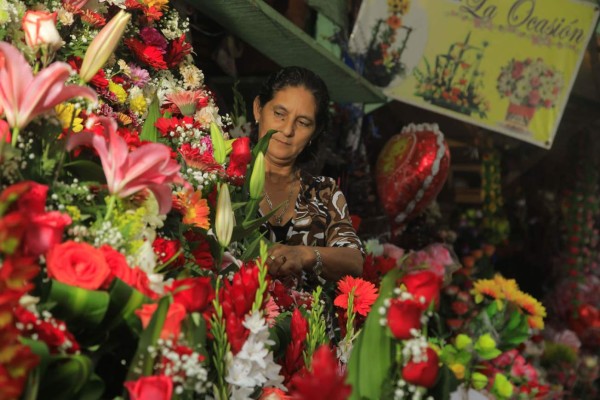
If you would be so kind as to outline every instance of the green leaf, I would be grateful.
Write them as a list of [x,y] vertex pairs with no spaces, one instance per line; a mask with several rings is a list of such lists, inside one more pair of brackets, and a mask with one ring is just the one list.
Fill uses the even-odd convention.
[[254,259],[258,257],[260,249],[260,243],[264,238],[265,233],[260,234],[249,244],[240,258],[241,261],[246,262]]
[[239,225],[236,225],[233,230],[231,242],[239,241],[246,237],[259,228],[263,224],[272,216],[273,212],[269,212],[267,215],[252,220],[246,221]]
[[153,366],[154,361],[148,351],[149,346],[155,347],[163,327],[167,314],[170,303],[170,296],[165,296],[159,300],[158,305],[148,325],[141,335],[136,352],[131,362],[126,381],[136,380],[141,376],[148,376],[152,374]]
[[97,375],[93,374],[81,390],[77,400],[97,400],[102,398],[103,393],[105,389],[105,385],[102,379]]
[[85,386],[92,375],[93,367],[91,360],[88,357],[80,355],[75,355],[71,356],[54,356],[42,379],[40,386],[40,393],[44,395],[41,397],[55,400],[79,398],[79,394]]
[[157,96],[155,94],[149,107],[147,116],[141,131],[140,138],[141,141],[145,141],[158,142],[158,130],[155,126],[156,122],[160,116],[159,102]]
[[[347,381],[353,388],[351,399],[358,400],[363,398],[372,399],[380,399],[384,382],[393,364],[392,339],[388,333],[388,326],[381,326],[379,313],[377,311],[369,313],[363,328],[354,345],[348,365]],[[401,272],[397,268],[387,273],[381,283],[379,297],[371,309],[378,310],[383,304],[383,300],[391,297]]]
[[79,179],[81,181],[105,182],[105,175],[101,165],[98,164],[89,160],[81,159],[64,164],[64,168]]
[[133,312],[146,303],[151,303],[150,299],[137,290],[133,288],[120,279],[115,278],[109,290],[109,304],[108,309],[102,322],[97,331],[96,340],[91,343],[96,343],[99,337],[106,336],[112,330],[121,323],[126,323],[131,326],[139,321]]
[[65,284],[52,279],[50,289],[47,301],[55,303],[55,307],[52,312],[59,318],[69,322],[69,324],[83,328],[92,329],[98,326],[105,316],[109,303],[109,297],[108,293],[101,291],[88,290]]

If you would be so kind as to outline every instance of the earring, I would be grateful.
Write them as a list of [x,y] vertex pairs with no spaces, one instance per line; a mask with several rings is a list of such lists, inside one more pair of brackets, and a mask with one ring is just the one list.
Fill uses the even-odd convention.
[[312,140],[313,139],[309,140],[308,146],[311,146],[312,144]]

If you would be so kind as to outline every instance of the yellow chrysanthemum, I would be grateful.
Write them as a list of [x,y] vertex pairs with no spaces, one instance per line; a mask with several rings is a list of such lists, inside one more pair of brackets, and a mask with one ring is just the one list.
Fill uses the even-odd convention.
[[388,12],[391,14],[398,14],[403,15],[407,13],[409,9],[410,5],[410,0],[389,0],[387,1],[388,7]]
[[204,229],[209,229],[210,226],[209,215],[210,210],[206,199],[203,200],[201,191],[194,191],[192,192],[179,192],[177,195],[178,200],[177,204],[184,214],[183,221],[184,224],[192,225]]
[[109,81],[109,85],[108,90],[116,96],[118,102],[122,104],[126,101],[127,97],[127,93],[122,86],[118,84],[111,81]]
[[73,104],[67,103],[62,103],[54,107],[55,111],[63,129],[67,129],[71,128],[73,132],[79,132],[83,130],[83,119],[78,117],[81,110],[76,108]]
[[137,95],[139,96],[132,97],[129,102],[130,108],[132,111],[138,114],[142,114],[146,112],[147,107],[147,103],[145,97],[142,95]]

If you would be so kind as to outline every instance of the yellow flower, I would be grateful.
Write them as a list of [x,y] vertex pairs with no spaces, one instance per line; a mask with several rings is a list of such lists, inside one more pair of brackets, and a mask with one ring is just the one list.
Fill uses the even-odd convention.
[[455,374],[456,378],[460,380],[464,379],[465,373],[465,366],[461,364],[457,363],[450,365],[450,370]]
[[475,297],[475,301],[479,304],[483,300],[486,295],[494,299],[503,299],[504,295],[501,289],[494,280],[486,279],[482,279],[474,282],[473,288],[471,292]]
[[81,218],[81,213],[78,207],[70,205],[69,205],[65,207],[65,208],[67,212],[71,217],[73,221],[79,221]]
[[130,109],[134,112],[141,114],[145,113],[145,112],[147,108],[147,103],[145,98],[143,95],[139,95],[130,99],[129,106],[130,104]]
[[169,1],[170,0],[142,0],[141,2],[147,5],[149,8],[152,7],[162,10],[166,9],[168,5]]
[[109,81],[109,91],[115,95],[116,97],[118,102],[122,104],[126,101],[127,97],[127,93],[123,88],[122,86],[118,84],[111,81]]
[[543,318],[547,315],[545,307],[536,299],[530,295],[523,292],[519,292],[514,301],[528,316],[528,322],[531,328],[543,329],[544,325]]
[[407,13],[409,9],[410,5],[410,0],[389,0],[387,1],[388,7],[388,12],[391,14],[398,14],[403,15]]
[[73,132],[79,132],[84,129],[82,124],[83,119],[78,117],[81,110],[80,109],[76,109],[74,105],[70,103],[62,103],[54,107],[55,111],[63,129],[67,129],[71,128]]

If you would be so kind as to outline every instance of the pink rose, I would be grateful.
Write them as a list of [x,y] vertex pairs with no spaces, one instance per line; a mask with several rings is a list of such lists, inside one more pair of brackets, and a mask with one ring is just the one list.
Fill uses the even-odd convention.
[[171,400],[173,389],[173,383],[171,378],[167,376],[161,375],[159,376],[147,376],[139,378],[137,381],[130,381],[124,383],[129,393],[130,400]]
[[41,11],[33,11],[29,10],[25,14],[22,21],[22,29],[25,33],[26,44],[32,49],[36,49],[46,44],[50,50],[57,50],[62,46],[63,41],[59,33],[56,28],[56,12],[52,13]]

